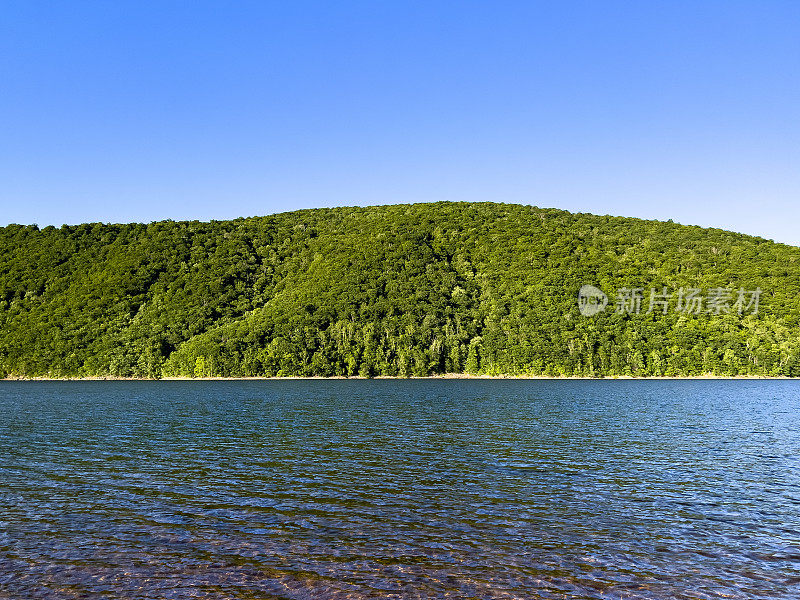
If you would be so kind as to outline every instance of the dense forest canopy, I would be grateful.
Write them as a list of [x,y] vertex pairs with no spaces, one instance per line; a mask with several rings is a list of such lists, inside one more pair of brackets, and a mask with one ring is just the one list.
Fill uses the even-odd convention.
[[[772,375],[800,376],[800,248],[722,230],[507,204],[445,203],[305,210],[275,215],[205,223],[196,221],[46,227],[11,225],[0,229],[0,376],[22,377],[115,376],[415,376],[445,373],[611,376]],[[593,317],[579,311],[578,290],[589,283],[608,294],[608,306]],[[701,290],[699,302],[679,310],[687,290]],[[665,296],[651,306],[651,289]],[[751,300],[754,290],[760,290],[757,307]]]

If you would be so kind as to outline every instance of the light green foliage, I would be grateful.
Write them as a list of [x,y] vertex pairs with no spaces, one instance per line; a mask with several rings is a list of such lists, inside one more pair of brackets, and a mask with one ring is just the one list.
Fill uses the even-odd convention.
[[[582,214],[525,206],[485,203],[438,203],[361,208],[319,209],[229,221],[113,225],[93,224],[59,228],[11,225],[0,229],[0,376],[118,376],[421,375],[449,372],[567,375],[800,375],[800,249],[730,232],[651,221]],[[646,314],[646,299],[641,314],[616,314],[612,309],[589,319],[578,314],[576,293],[587,282],[610,292],[625,287],[762,288],[761,306],[757,315]]]

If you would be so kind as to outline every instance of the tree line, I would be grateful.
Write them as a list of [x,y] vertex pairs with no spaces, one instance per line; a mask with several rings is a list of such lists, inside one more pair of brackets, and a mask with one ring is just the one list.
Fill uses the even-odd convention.
[[[590,215],[512,204],[444,203],[308,210],[227,221],[165,221],[147,224],[85,224],[60,228],[14,225],[0,228],[0,377],[119,376],[157,378],[167,376],[419,376],[446,373],[576,376],[800,375],[800,248],[721,230],[628,218]],[[646,310],[650,290],[731,290],[731,310]],[[607,309],[593,316],[580,314],[577,292],[587,283],[609,293]],[[615,290],[644,290],[642,311],[615,308]],[[733,310],[737,290],[760,290],[758,312]]]

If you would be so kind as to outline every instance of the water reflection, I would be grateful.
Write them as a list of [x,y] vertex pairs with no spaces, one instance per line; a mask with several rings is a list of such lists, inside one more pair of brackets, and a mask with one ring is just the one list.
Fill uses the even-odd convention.
[[271,382],[128,382],[2,383],[0,395],[0,597],[258,598],[794,598],[800,594],[800,472],[799,389],[795,382],[479,381],[275,381]]

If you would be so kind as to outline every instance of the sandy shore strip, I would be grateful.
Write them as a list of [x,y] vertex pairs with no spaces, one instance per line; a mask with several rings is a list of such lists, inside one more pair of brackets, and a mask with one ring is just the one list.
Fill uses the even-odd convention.
[[383,375],[369,378],[358,376],[305,376],[241,377],[178,377],[146,378],[107,376],[73,377],[5,377],[1,381],[154,381],[269,381],[354,380],[362,381],[379,380],[488,380],[503,380],[536,381],[540,380],[557,381],[568,381],[635,380],[639,381],[658,380],[800,380],[800,377],[776,376],[725,376],[709,374],[693,376],[649,376],[645,377],[627,376],[606,376],[600,377],[568,376],[516,375],[476,375],[456,373],[440,374],[442,375],[404,377]]

